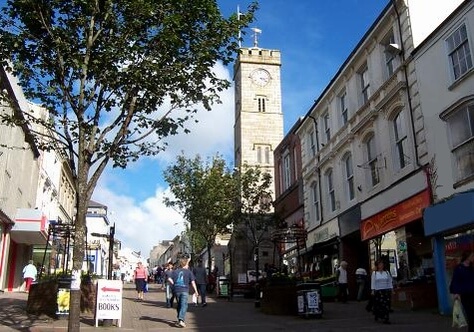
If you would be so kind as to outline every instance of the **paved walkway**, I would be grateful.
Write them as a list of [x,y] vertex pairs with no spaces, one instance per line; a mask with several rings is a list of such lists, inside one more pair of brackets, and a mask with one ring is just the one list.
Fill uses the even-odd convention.
[[[392,325],[384,325],[374,322],[373,317],[364,310],[364,303],[350,302],[346,304],[338,303],[325,303],[325,311],[321,319],[306,319],[295,316],[284,316],[264,315],[260,310],[255,308],[252,300],[237,298],[232,301],[219,298],[209,298],[207,307],[197,307],[191,304],[186,318],[187,330],[212,332],[222,331],[226,332],[255,331],[309,331],[327,332],[346,331],[377,331],[381,329],[385,331],[442,332],[451,330],[451,319],[440,315],[432,311],[419,311],[397,310],[391,315]],[[131,284],[126,284],[124,290],[122,327],[94,327],[95,322],[92,315],[82,315],[81,320],[81,330],[89,331],[93,330],[120,331],[176,331],[176,310],[165,308],[164,293],[157,285],[152,285],[143,302],[135,302],[136,293]],[[67,320],[54,320],[46,316],[27,315],[25,311],[27,294],[23,293],[0,293],[0,331],[55,331],[67,331]],[[467,331],[467,329],[460,329],[457,331]]]

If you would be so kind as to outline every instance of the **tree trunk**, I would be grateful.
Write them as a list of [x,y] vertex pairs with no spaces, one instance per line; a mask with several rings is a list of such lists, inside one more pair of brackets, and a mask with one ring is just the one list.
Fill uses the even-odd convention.
[[[208,277],[211,273],[211,266],[212,260],[211,249],[211,245],[208,241],[207,247],[208,259]],[[216,278],[218,277],[216,276],[215,276]],[[217,280],[216,281],[217,283]]]
[[[85,249],[86,217],[88,203],[89,199],[87,195],[82,195],[78,192],[74,239],[73,256],[73,264],[72,271],[79,271],[79,275],[80,277],[82,268]],[[68,328],[68,332],[78,332],[80,329],[80,317],[81,311],[80,306],[81,294],[81,290],[75,290],[71,289]]]

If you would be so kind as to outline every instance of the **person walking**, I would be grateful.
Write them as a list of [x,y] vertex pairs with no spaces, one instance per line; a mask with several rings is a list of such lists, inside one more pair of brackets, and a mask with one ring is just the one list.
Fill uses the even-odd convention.
[[193,269],[193,273],[194,273],[196,280],[197,288],[199,292],[202,307],[208,306],[207,305],[206,299],[207,277],[207,272],[205,268],[204,269],[202,260],[198,260],[198,266]]
[[450,291],[453,295],[455,300],[460,299],[463,308],[466,320],[468,324],[468,332],[474,332],[474,252],[470,251],[464,251],[461,256],[461,260],[454,270],[450,286]]
[[384,324],[390,324],[389,316],[391,305],[391,297],[393,286],[393,280],[391,274],[386,270],[385,265],[382,259],[376,260],[376,269],[372,272],[371,279],[371,291],[373,298],[373,307],[372,309],[374,316],[375,321],[382,319]]
[[35,265],[33,264],[33,260],[29,260],[29,262],[23,269],[23,278],[25,282],[25,291],[28,293],[30,289],[32,282],[36,280],[37,272],[38,274],[37,269]]
[[148,275],[148,270],[143,266],[142,262],[138,262],[136,269],[134,271],[134,279],[136,287],[137,293],[137,301],[143,301],[144,297],[144,290],[145,288]]
[[165,290],[166,302],[166,307],[168,308],[172,308],[173,306],[174,298],[174,294],[172,285],[169,281],[170,278],[172,278],[173,270],[173,265],[170,261],[165,267],[165,269],[163,273],[164,277]]
[[196,285],[194,273],[189,269],[189,261],[190,259],[186,257],[179,258],[179,267],[173,272],[172,277],[167,280],[173,285],[174,290],[174,294],[176,298],[177,302],[177,325],[180,327],[186,327],[185,318],[188,306],[189,286],[191,284],[196,296],[200,296]]
[[342,303],[347,303],[348,295],[348,280],[347,269],[348,263],[345,261],[341,261],[339,267],[336,272],[336,281],[338,285],[339,291],[339,299],[340,299]]
[[358,288],[357,297],[357,301],[362,301],[364,297],[365,286],[367,279],[367,272],[364,268],[360,267],[356,270],[355,274],[356,276],[356,281]]

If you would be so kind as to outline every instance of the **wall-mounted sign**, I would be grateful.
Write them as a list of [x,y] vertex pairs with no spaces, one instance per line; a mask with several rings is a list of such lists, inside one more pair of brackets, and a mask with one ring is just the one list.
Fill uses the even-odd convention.
[[408,223],[422,218],[422,210],[430,205],[430,193],[427,189],[399,203],[373,216],[362,221],[361,228],[361,239],[364,241],[375,237],[384,234],[389,231],[394,230]]

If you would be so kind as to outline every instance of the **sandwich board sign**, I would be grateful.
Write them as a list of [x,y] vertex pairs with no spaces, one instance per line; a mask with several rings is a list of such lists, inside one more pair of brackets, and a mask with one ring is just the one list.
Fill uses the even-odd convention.
[[95,324],[96,328],[98,325],[98,321],[101,319],[105,319],[118,320],[118,327],[121,327],[122,313],[122,305],[123,285],[121,280],[103,280],[99,279],[97,284],[96,301]]

